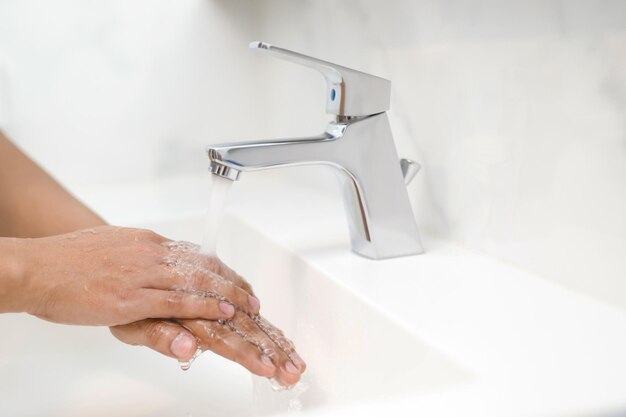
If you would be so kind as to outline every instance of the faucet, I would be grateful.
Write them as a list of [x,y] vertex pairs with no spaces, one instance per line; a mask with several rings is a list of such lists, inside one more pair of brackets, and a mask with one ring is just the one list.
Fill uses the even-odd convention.
[[336,116],[336,120],[330,122],[322,134],[311,137],[234,143],[213,145],[208,150],[211,174],[235,181],[239,179],[241,173],[281,167],[318,164],[334,167],[341,182],[351,239],[352,251],[370,259],[383,259],[422,253],[423,249],[405,185],[418,173],[420,166],[411,160],[398,158],[386,112],[390,106],[391,84],[388,80],[262,42],[251,42],[249,47],[317,70],[327,79],[326,112]]

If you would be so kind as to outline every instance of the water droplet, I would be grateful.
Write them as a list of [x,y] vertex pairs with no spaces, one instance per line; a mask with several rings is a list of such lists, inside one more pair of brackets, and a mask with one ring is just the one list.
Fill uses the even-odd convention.
[[281,414],[286,412],[288,414],[297,414],[302,411],[303,405],[301,397],[308,389],[308,384],[301,381],[291,386],[287,387],[282,385],[274,378],[268,379],[256,376],[253,376],[253,400],[257,414]]
[[203,353],[203,351],[199,346],[196,351],[192,357],[187,361],[179,361],[179,365],[181,369],[181,370],[185,371],[189,370],[194,361]]

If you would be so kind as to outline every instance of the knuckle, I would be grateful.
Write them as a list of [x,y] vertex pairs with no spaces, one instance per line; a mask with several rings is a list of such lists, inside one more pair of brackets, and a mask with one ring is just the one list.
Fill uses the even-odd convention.
[[153,231],[152,230],[144,229],[138,229],[136,235],[142,239],[143,240],[150,241],[154,241],[158,240],[159,235]]
[[206,287],[206,283],[207,279],[205,275],[200,273],[192,273],[187,279],[188,284],[191,289],[200,290],[205,289]]
[[233,284],[227,281],[223,281],[218,284],[215,288],[215,292],[222,296],[228,301],[234,304],[238,305],[243,306],[247,305],[247,297],[242,297],[241,294],[242,292]]
[[121,288],[115,291],[115,297],[111,299],[112,307],[112,312],[115,317],[122,318],[129,318],[140,319],[146,317],[141,317],[141,314],[137,311],[135,299],[135,294],[131,289]]
[[243,319],[237,322],[237,324],[242,330],[245,334],[256,334],[258,339],[268,341],[266,342],[271,342],[268,336],[262,332],[259,332],[258,327],[255,322],[250,319],[247,315],[242,315]]
[[123,309],[125,309],[130,303],[133,297],[133,295],[132,291],[126,288],[120,288],[117,292],[118,305]]
[[178,312],[183,308],[186,294],[181,291],[170,291],[165,299],[166,306],[168,310]]
[[148,323],[146,327],[145,332],[146,339],[148,344],[154,346],[158,345],[164,338],[167,333],[167,329],[164,323],[160,321],[153,321]]
[[199,327],[197,332],[194,332],[199,338],[200,341],[203,346],[210,349],[215,347],[224,337],[222,328],[218,323],[211,321],[202,321]]
[[192,295],[192,297],[195,297],[195,301],[198,303],[198,313],[202,313],[208,316],[214,316],[215,311],[214,305],[217,305],[217,300],[213,298],[202,295]]
[[218,275],[211,273],[203,274],[204,285],[207,290],[214,292],[223,296],[227,295],[230,287],[229,286],[230,283]]
[[234,285],[230,288],[231,294],[232,299],[233,297],[233,301],[235,301],[242,306],[244,306],[247,308],[249,304],[248,295],[247,293],[238,287]]

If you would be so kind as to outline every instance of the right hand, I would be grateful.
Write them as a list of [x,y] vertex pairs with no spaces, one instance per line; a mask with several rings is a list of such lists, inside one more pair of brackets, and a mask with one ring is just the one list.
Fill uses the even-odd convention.
[[[25,311],[40,318],[57,323],[112,326],[126,324],[149,318],[206,319],[215,320],[233,318],[236,308],[250,314],[257,314],[260,306],[258,299],[230,281],[223,279],[215,270],[220,266],[216,258],[186,252],[164,237],[147,230],[104,226],[96,228],[44,238],[15,240],[15,251],[21,261],[22,278],[20,286],[5,299],[7,305],[0,305],[0,311]],[[175,263],[186,264],[187,257],[198,264],[195,271],[180,271]]]

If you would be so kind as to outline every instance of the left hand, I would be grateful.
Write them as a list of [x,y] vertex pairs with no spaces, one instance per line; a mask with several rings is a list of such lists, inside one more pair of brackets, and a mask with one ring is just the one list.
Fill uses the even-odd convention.
[[[288,386],[295,384],[306,369],[306,364],[297,353],[291,341],[285,338],[282,332],[260,317],[254,319],[238,309],[233,318],[223,325],[216,321],[196,319],[172,321],[156,319],[149,319],[110,328],[113,335],[126,344],[146,346],[158,352],[181,361],[187,361],[193,357],[197,349],[210,350],[217,354],[240,364],[256,375],[276,378],[281,385]],[[215,258],[216,273],[253,296],[253,289],[247,281],[217,258]]]
[[[111,327],[112,334],[123,342],[133,345],[143,345],[180,361],[188,361],[193,357],[198,347],[202,350],[210,350],[217,354],[240,364],[254,374],[275,379],[283,386],[291,386],[300,380],[300,376],[306,370],[306,364],[296,352],[292,343],[284,337],[283,333],[264,319],[252,319],[247,314],[237,311],[233,319],[221,324],[217,321],[203,320],[182,320],[175,322],[154,319],[144,320],[126,325]],[[262,320],[261,326],[257,321]]]

